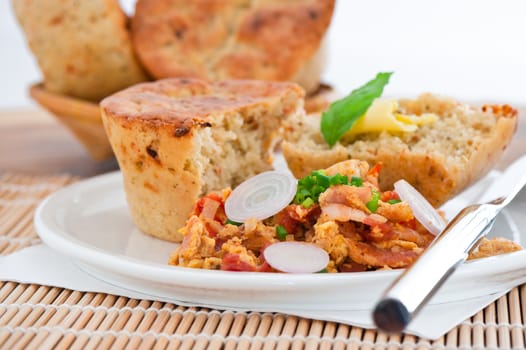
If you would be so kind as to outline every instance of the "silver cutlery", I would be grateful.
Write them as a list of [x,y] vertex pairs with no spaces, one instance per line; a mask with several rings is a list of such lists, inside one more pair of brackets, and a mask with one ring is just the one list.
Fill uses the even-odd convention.
[[498,213],[515,198],[526,183],[526,156],[522,156],[506,169],[493,183],[479,201],[481,204],[470,205],[463,209],[451,220],[423,254],[390,285],[376,305],[372,313],[373,319],[378,328],[390,333],[403,331],[406,327],[455,270],[460,265],[465,261],[469,253],[490,230]]

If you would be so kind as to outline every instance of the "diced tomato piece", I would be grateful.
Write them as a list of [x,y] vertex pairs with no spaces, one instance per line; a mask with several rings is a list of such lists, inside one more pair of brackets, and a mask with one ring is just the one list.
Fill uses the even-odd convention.
[[378,163],[376,163],[368,172],[368,174],[369,176],[378,177],[380,173],[382,167],[382,163],[380,162]]
[[400,198],[397,192],[393,191],[386,191],[381,194],[381,198],[380,199],[384,202],[386,202],[390,200],[400,200]]
[[290,234],[294,234],[300,226],[300,222],[293,217],[294,213],[295,214],[293,209],[289,206],[284,209],[278,213],[276,214],[275,219],[276,224],[284,227],[286,231]]
[[417,226],[417,222],[415,218],[412,218],[414,219],[401,223],[400,224],[406,227],[410,228],[414,230],[416,230]]

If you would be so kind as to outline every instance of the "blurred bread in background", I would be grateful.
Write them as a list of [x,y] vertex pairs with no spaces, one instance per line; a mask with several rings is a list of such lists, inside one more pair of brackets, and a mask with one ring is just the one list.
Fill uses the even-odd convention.
[[117,0],[76,1],[72,0],[12,0],[15,13],[43,75],[43,82],[35,83],[30,89],[30,96],[59,119],[85,147],[93,159],[104,159],[114,155],[104,132],[98,103],[107,96],[143,81],[168,77],[197,78],[208,81],[237,79],[298,82],[306,91],[305,108],[308,113],[318,113],[327,108],[334,95],[331,87],[320,83],[320,77],[325,64],[323,57],[324,39],[333,15],[335,0],[276,0],[260,1],[238,0],[197,0],[193,1],[171,0],[138,0],[131,24]]
[[65,0],[13,0],[13,8],[31,49],[37,60],[44,77],[44,87],[47,91],[97,102],[104,97],[124,88],[148,79],[135,56],[127,26],[127,18],[116,0],[69,1]]
[[252,79],[296,82],[308,92],[312,92],[318,88],[323,67],[325,63],[323,57],[323,39],[330,24],[336,0],[290,0],[286,1],[214,0],[187,1],[183,0],[138,0],[131,27],[133,43],[140,59],[150,74],[157,79],[169,77],[196,77],[207,80],[238,79]]

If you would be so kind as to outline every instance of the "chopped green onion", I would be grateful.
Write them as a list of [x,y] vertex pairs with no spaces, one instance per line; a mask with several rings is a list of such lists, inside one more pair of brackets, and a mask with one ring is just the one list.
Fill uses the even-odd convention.
[[320,173],[319,173],[317,177],[317,182],[320,188],[327,188],[331,185],[331,181],[330,177],[324,174]]
[[311,198],[306,198],[301,204],[302,206],[306,208],[310,208],[314,203],[314,200]]
[[361,187],[363,184],[363,179],[360,177],[353,176],[350,183],[352,186]]
[[402,201],[399,199],[391,199],[387,201],[387,203],[392,204],[400,203]]
[[327,268],[325,268],[321,270],[316,273],[328,273],[328,272]]
[[377,191],[373,190],[372,192],[372,196],[371,200],[366,203],[367,208],[373,213],[378,209],[378,205],[380,197],[380,193]]
[[283,227],[283,226],[280,225],[276,226],[276,236],[279,240],[284,241],[286,238],[288,234],[287,230]]
[[238,226],[242,225],[242,223],[236,222],[231,220],[227,218],[226,223],[226,224],[230,224],[233,225]]
[[313,195],[317,198],[318,198],[320,194],[324,192],[329,186],[325,187],[323,187],[319,185],[314,185],[311,191]]
[[[320,194],[326,191],[330,186],[337,185],[349,185],[349,179],[347,175],[336,174],[331,176],[326,174],[324,170],[312,171],[311,174],[299,180],[296,194],[292,203],[302,205],[307,208],[318,202]],[[355,181],[355,185],[359,184],[361,186],[362,181],[360,177]]]
[[342,175],[338,173],[336,174],[330,178],[330,184],[333,185],[347,185],[349,182],[348,178],[346,175]]

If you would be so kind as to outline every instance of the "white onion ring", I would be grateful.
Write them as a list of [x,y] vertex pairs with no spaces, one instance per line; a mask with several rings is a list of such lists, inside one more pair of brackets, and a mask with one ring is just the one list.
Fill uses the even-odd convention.
[[268,171],[250,178],[242,183],[234,189],[225,202],[225,211],[228,218],[233,221],[242,223],[249,218],[255,218],[261,220],[265,219],[277,213],[287,206],[295,196],[297,188],[297,181],[291,174],[280,171]]
[[411,185],[403,179],[398,181],[394,184],[394,188],[400,198],[410,206],[417,221],[418,221],[431,233],[436,236],[445,228],[446,222],[438,213],[434,207]]
[[329,262],[329,256],[326,251],[314,244],[294,241],[288,242],[281,242],[270,245],[263,252],[265,260],[270,266],[279,271],[290,273],[316,273],[326,268]]

